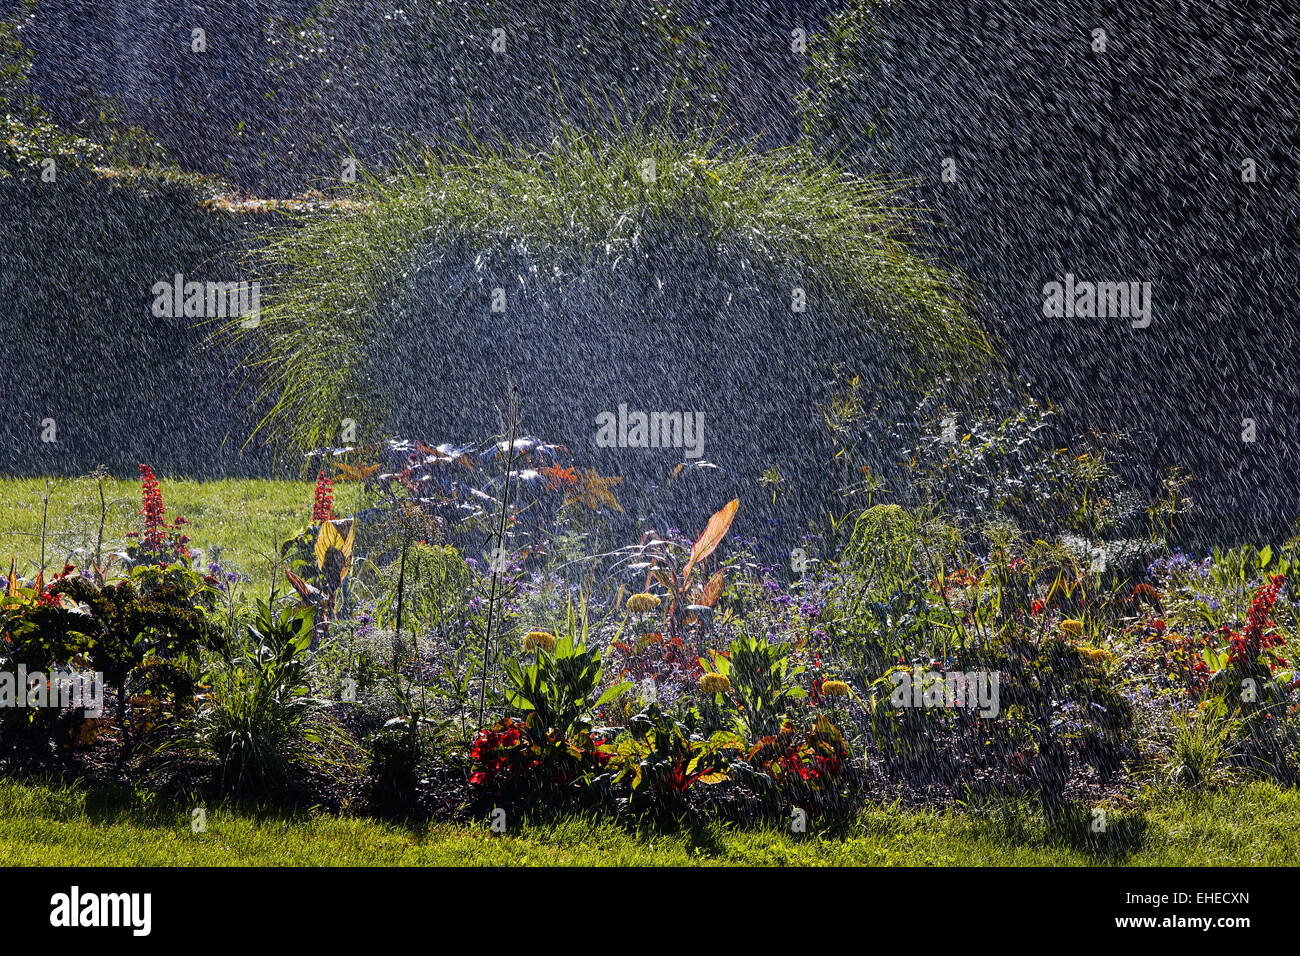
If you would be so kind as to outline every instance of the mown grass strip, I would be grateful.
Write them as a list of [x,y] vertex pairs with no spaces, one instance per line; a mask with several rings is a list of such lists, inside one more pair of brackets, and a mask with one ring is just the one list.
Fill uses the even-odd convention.
[[581,816],[517,824],[518,831],[497,837],[485,823],[408,825],[341,816],[264,814],[221,807],[207,808],[207,832],[192,833],[187,807],[123,790],[104,792],[0,782],[0,854],[13,865],[396,866],[734,865],[739,866],[1065,866],[1112,865],[1168,866],[1291,865],[1300,857],[1300,794],[1265,784],[1242,785],[1207,794],[1152,793],[1127,812],[1110,814],[1110,838],[1090,836],[1086,827],[1048,828],[1036,814],[910,812],[884,807],[866,808],[854,825],[837,832],[797,836],[769,827],[746,829],[717,823],[667,832]]

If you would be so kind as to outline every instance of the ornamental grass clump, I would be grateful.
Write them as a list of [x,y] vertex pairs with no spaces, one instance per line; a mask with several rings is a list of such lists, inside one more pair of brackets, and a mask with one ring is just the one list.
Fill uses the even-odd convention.
[[[475,142],[467,149],[429,149],[389,173],[363,174],[348,188],[350,201],[288,214],[293,221],[270,229],[251,253],[257,273],[266,277],[257,327],[231,320],[218,333],[245,354],[245,365],[257,378],[250,394],[270,407],[254,431],[300,453],[332,443],[342,417],[385,419],[393,398],[375,389],[367,347],[403,331],[394,326],[409,307],[411,274],[428,264],[463,291],[466,277],[517,254],[526,258],[521,296],[544,298],[590,280],[628,283],[628,263],[645,257],[648,245],[706,234],[722,265],[751,282],[756,269],[781,288],[799,283],[852,333],[877,334],[898,350],[906,375],[915,381],[989,365],[992,348],[966,309],[969,297],[957,272],[918,253],[912,244],[916,215],[898,199],[899,182],[851,177],[836,165],[797,148],[761,151],[698,131],[682,134],[662,125],[561,122],[549,146]],[[474,301],[462,294],[446,303]]]

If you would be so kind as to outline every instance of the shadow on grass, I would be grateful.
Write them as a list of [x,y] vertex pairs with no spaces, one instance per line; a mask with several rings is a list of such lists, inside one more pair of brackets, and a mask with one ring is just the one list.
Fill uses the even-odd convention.
[[[954,839],[988,841],[1005,846],[1072,852],[1076,862],[1120,866],[1146,847],[1151,827],[1144,815],[1077,803],[1062,804],[1044,814],[1033,799],[1005,797],[955,812],[939,825],[951,829]],[[77,783],[48,779],[23,783],[38,790],[10,809],[35,815],[85,819],[96,825],[122,824],[143,827],[188,828],[194,808],[205,807],[210,821],[214,813],[235,814],[258,823],[304,823],[314,818],[312,812],[251,801],[221,800],[200,793],[140,790],[125,782]],[[711,818],[682,808],[680,813],[612,813],[589,809],[560,814],[535,807],[511,815],[510,833],[563,843],[571,833],[579,843],[606,832],[611,842],[633,852],[664,839],[674,841],[689,857],[725,859],[735,838],[746,834],[776,836],[789,832],[790,821],[784,817],[764,815],[747,823]],[[808,819],[808,837],[833,840],[864,836],[880,830],[902,836],[928,824],[912,820],[901,807],[885,805],[865,810],[871,821],[858,814]],[[422,843],[430,838],[441,822],[371,818]],[[489,818],[476,816],[459,824],[490,826]]]
[[210,818],[216,812],[238,815],[259,822],[302,822],[311,819],[311,814],[303,810],[248,800],[218,799],[200,793],[174,789],[156,791],[139,788],[125,781],[98,781],[91,783],[74,779],[46,776],[17,779],[10,778],[10,782],[35,791],[21,810],[39,816],[51,816],[61,819],[83,818],[96,825],[122,824],[143,827],[189,827],[194,809],[202,807]]
[[1097,864],[1121,865],[1146,848],[1151,827],[1145,815],[1079,802],[1063,802],[1040,808],[1036,800],[1005,797],[989,804],[968,808],[975,834],[1024,848],[1065,850],[1084,855]]

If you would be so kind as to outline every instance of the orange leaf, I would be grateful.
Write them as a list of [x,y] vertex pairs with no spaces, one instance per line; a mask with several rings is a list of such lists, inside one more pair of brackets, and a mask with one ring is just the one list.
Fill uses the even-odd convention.
[[379,469],[379,465],[356,466],[341,462],[334,462],[334,466],[338,470],[340,479],[351,481],[365,481],[375,474]]
[[683,572],[683,581],[687,580],[693,567],[714,552],[729,529],[739,506],[739,499],[734,499],[712,516],[703,532],[692,547],[690,558]]
[[720,596],[723,589],[724,579],[724,571],[718,570],[708,582],[703,589],[700,599],[698,603],[711,608],[715,606],[717,601]]

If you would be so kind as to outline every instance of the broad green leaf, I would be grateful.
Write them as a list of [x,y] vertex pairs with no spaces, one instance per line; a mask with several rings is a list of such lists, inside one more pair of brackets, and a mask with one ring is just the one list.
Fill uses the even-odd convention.
[[602,706],[617,698],[621,694],[632,689],[635,685],[631,682],[625,681],[609,688],[601,695],[593,705],[593,708]]

